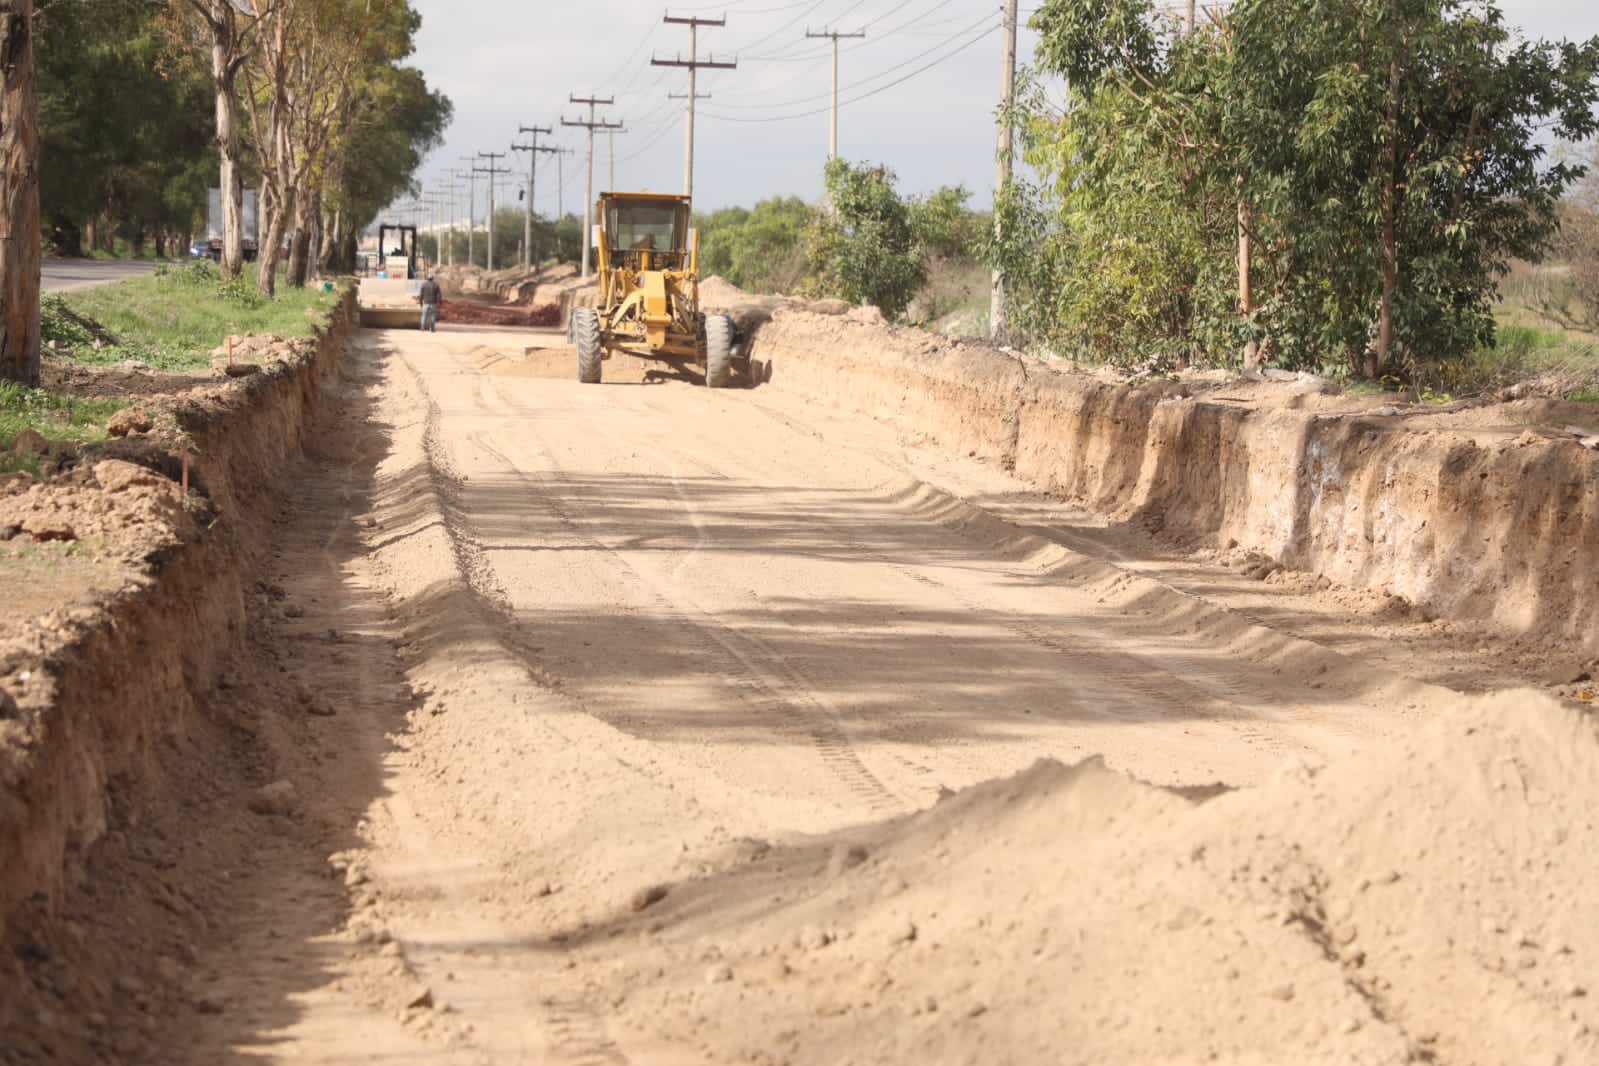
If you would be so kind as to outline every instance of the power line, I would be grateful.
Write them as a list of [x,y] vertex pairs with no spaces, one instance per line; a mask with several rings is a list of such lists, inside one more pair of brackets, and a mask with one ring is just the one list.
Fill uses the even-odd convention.
[[[968,25],[928,48],[892,66],[888,67],[846,87],[845,91],[860,89],[895,71],[907,66],[943,48],[947,45],[979,29],[993,18],[995,13],[984,14],[977,22]],[[726,104],[728,108],[740,110],[757,110],[780,109],[829,98],[829,93],[818,93],[777,103]]]
[[[945,62],[990,36],[1001,28],[997,23],[966,41],[947,54],[893,81],[870,91],[841,101],[842,105],[853,103],[870,98],[897,86]],[[787,115],[763,117],[748,117],[719,114],[709,111],[705,112],[708,117],[724,121],[748,123],[763,123],[789,121],[826,112],[827,106]]]
[[838,81],[838,43],[841,38],[865,38],[865,30],[848,33],[833,30],[825,30],[815,33],[807,29],[806,38],[823,38],[830,39],[832,48],[831,94],[828,160],[837,158]]

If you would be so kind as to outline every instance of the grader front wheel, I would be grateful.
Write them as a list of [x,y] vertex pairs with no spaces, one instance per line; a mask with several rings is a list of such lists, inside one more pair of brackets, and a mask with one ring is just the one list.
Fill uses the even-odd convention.
[[732,384],[734,376],[733,357],[734,325],[730,315],[712,315],[705,318],[706,362],[706,386],[714,388],[725,388]]
[[582,383],[600,383],[602,375],[602,352],[598,314],[594,308],[577,308],[572,311],[569,323],[569,331],[576,350],[578,379]]

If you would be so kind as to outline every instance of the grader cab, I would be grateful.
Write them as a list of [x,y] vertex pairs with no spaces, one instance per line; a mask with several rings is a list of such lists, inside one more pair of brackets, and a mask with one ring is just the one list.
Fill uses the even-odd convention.
[[706,315],[700,310],[697,236],[690,227],[690,198],[666,194],[605,192],[597,202],[595,234],[599,288],[598,306],[573,309],[568,320],[568,333],[576,348],[578,377],[582,383],[600,383],[603,361],[619,352],[701,370],[708,387],[731,386],[741,358],[735,326],[729,315]]

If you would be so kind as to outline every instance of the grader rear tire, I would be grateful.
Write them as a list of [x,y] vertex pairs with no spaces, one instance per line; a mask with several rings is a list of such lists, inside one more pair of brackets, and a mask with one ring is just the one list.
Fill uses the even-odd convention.
[[569,321],[569,331],[576,349],[578,380],[582,383],[600,383],[602,376],[602,353],[598,315],[594,308],[577,308],[572,311]]
[[733,355],[734,325],[729,315],[711,315],[706,317],[704,326],[706,343],[706,386],[714,388],[728,388],[734,381]]

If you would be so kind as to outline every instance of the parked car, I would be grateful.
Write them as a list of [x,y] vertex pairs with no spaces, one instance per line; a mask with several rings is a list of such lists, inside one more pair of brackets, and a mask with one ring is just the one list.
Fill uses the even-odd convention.
[[196,239],[191,244],[189,251],[189,257],[195,259],[206,258],[210,258],[212,254],[211,246],[207,240],[203,239]]

